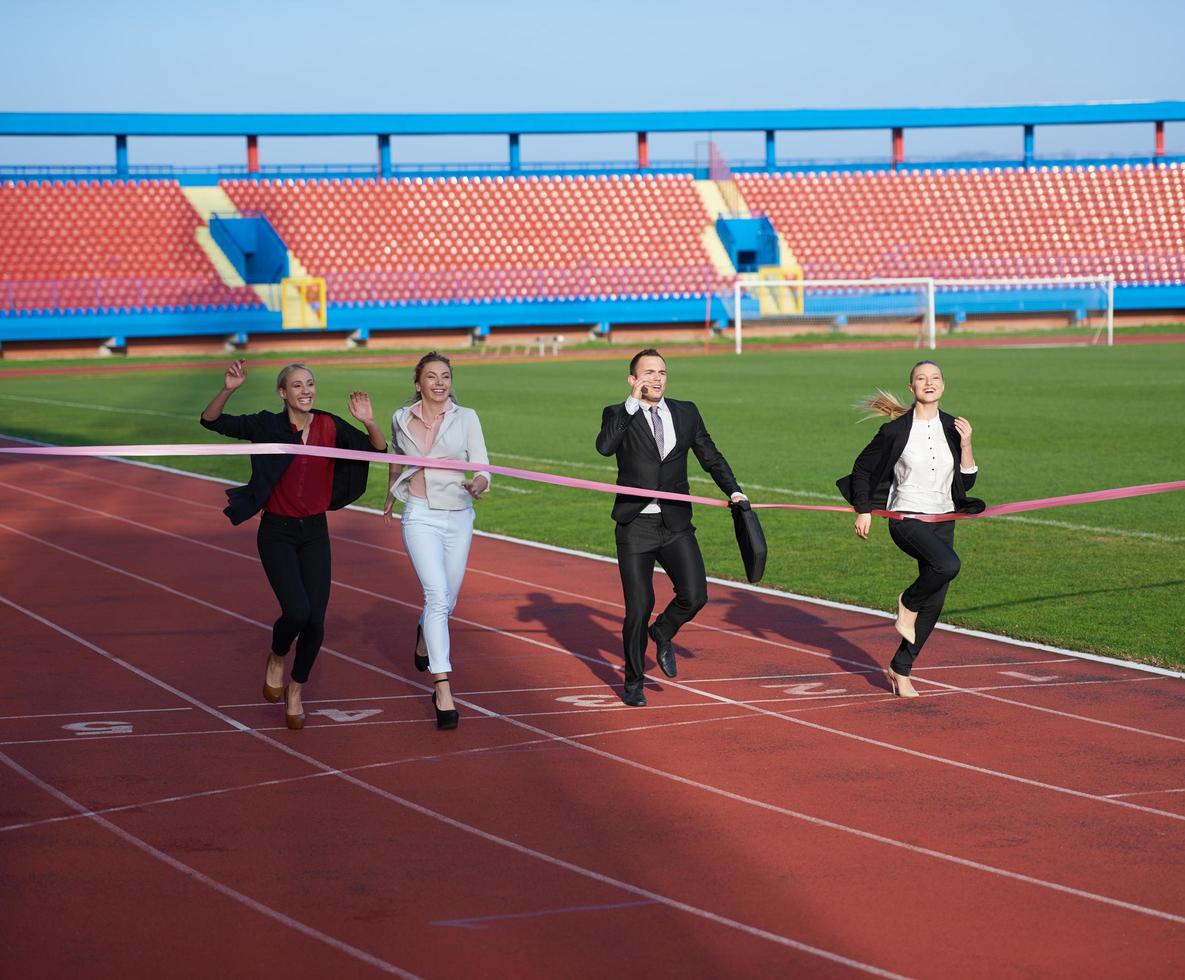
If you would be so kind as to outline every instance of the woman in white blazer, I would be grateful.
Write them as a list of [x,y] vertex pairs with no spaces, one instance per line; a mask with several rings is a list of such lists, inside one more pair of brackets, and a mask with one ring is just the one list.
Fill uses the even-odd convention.
[[449,683],[451,669],[448,619],[456,604],[464,576],[473,530],[474,516],[473,503],[489,489],[490,474],[478,469],[489,461],[477,412],[457,405],[452,395],[452,377],[449,359],[431,351],[419,360],[414,371],[415,399],[392,414],[392,447],[398,454],[478,463],[473,478],[467,480],[462,471],[392,465],[384,518],[389,527],[394,521],[393,509],[396,499],[404,503],[401,526],[404,543],[424,593],[424,608],[418,623],[414,659],[417,670],[431,670],[434,682],[433,704],[439,729],[455,729],[459,721]]

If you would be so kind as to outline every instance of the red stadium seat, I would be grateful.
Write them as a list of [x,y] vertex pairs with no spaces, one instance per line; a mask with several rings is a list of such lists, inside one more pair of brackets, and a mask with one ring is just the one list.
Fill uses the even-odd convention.
[[1185,258],[1179,216],[1185,212],[1185,169],[1175,164],[1164,167],[1098,167],[970,170],[961,172],[881,173],[738,174],[736,180],[749,207],[769,215],[810,277],[858,277],[868,268],[878,275],[928,275],[938,266],[958,267],[960,276],[1107,274],[1126,277],[1159,275],[1136,270],[1128,260],[1154,251]]
[[194,283],[201,283],[206,302],[220,304],[235,302],[260,305],[254,293],[232,301],[233,292],[224,286],[193,234],[202,221],[183,195],[176,181],[116,181],[80,183],[70,181],[35,184],[10,183],[0,186],[0,209],[5,231],[0,237],[0,269],[13,295],[12,308],[76,310],[128,307],[142,309],[185,303],[181,298]]

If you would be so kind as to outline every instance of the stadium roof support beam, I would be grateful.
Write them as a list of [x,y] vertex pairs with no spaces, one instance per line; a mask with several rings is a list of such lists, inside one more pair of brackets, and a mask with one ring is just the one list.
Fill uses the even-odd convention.
[[246,139],[247,155],[247,173],[256,174],[260,172],[260,166],[258,142],[258,135],[247,135]]
[[119,178],[126,178],[129,174],[127,135],[115,135],[115,156],[116,176]]
[[379,165],[379,175],[384,178],[389,178],[392,174],[392,161],[390,139],[389,134],[381,134],[377,136],[378,159]]
[[1154,157],[1165,157],[1165,124],[1163,120],[1157,120],[1155,124],[1154,149]]
[[520,133],[513,132],[508,134],[508,169],[513,173],[517,173],[521,171],[521,162]]
[[905,160],[903,127],[893,127],[891,141],[892,145],[891,168],[895,169],[903,164]]
[[646,169],[649,165],[648,140],[648,134],[644,131],[637,132],[637,165],[639,169]]
[[777,163],[776,156],[776,131],[772,129],[765,129],[765,164],[766,168],[771,170],[776,168]]
[[1023,132],[1023,164],[1026,169],[1031,168],[1034,162],[1034,131],[1035,127],[1032,125],[1025,125]]
[[939,108],[746,110],[597,113],[382,114],[21,113],[0,112],[0,136],[110,136],[117,133],[133,136],[241,136],[252,133],[262,136],[372,136],[380,132],[401,136],[544,134],[587,134],[639,132],[734,132],[949,128],[987,126],[1068,125],[1185,121],[1185,101],[1148,101],[1016,106]]

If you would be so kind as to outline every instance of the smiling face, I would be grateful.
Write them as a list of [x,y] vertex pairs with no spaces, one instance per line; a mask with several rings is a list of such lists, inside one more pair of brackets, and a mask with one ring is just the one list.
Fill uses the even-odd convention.
[[315,382],[311,372],[303,368],[296,368],[287,372],[282,384],[277,390],[279,395],[288,409],[303,413],[307,413],[312,409],[316,395]]
[[451,394],[452,388],[451,368],[443,361],[431,360],[422,365],[416,383],[416,389],[425,406],[430,406],[438,410],[443,410]]
[[656,405],[662,399],[667,381],[667,368],[664,360],[661,356],[653,355],[647,355],[638,359],[634,369],[635,373],[630,375],[628,380],[631,387],[639,380],[644,381],[646,386],[641,399]]
[[910,389],[918,403],[924,405],[938,404],[944,392],[944,383],[941,371],[937,365],[929,361],[918,364],[912,371],[910,381]]

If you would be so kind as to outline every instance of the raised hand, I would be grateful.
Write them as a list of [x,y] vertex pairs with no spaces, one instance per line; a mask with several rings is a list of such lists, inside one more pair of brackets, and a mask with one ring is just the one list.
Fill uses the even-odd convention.
[[236,389],[244,383],[247,377],[247,373],[245,361],[240,359],[231,363],[224,375],[224,388],[228,391],[232,391]]
[[972,435],[972,428],[969,422],[963,417],[957,417],[954,422],[955,427],[960,437],[960,443],[961,447],[966,448],[970,446]]
[[368,393],[364,391],[353,391],[348,398],[348,405],[350,413],[359,421],[365,424],[374,422],[373,410]]

